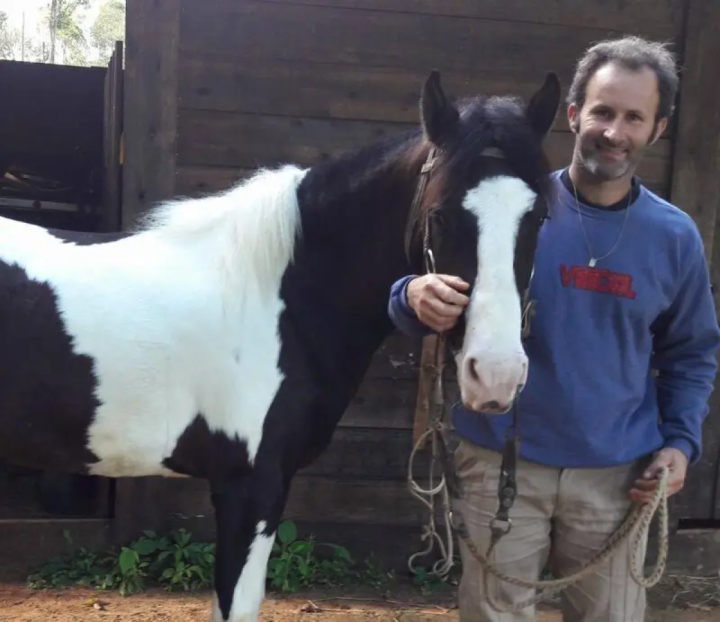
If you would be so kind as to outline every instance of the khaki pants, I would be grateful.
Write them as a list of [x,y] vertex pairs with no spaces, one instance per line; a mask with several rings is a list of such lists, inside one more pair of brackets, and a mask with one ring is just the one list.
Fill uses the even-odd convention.
[[[560,469],[519,461],[517,467],[517,495],[510,513],[513,528],[498,542],[490,562],[510,575],[529,580],[537,580],[546,563],[556,578],[578,570],[621,523],[630,507],[628,492],[631,484],[641,473],[645,463],[602,469]],[[629,570],[628,547],[624,545],[613,557],[597,570],[559,593],[564,622],[641,622],[644,618],[646,600],[645,591],[633,580]],[[487,550],[490,536],[489,522],[497,509],[497,495],[501,455],[461,440],[455,454],[456,467],[461,483],[461,500],[455,502],[457,510],[461,511],[471,538],[482,554]],[[460,540],[460,551],[463,569],[459,593],[459,622],[530,622],[536,618],[533,606],[515,613],[497,613],[483,596],[483,579],[481,566]],[[535,591],[509,584],[490,576],[489,588],[502,606],[534,596]]]

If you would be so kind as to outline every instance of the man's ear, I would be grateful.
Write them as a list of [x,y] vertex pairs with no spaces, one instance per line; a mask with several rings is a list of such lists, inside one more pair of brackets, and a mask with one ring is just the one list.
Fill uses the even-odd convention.
[[648,146],[655,144],[661,136],[667,127],[668,123],[668,118],[664,117],[657,122],[654,129],[653,133],[648,143]]
[[579,109],[575,103],[571,103],[568,107],[567,111],[567,115],[568,123],[570,128],[573,133],[577,134],[579,130]]
[[455,106],[449,102],[442,88],[440,80],[440,74],[437,70],[433,70],[425,81],[422,91],[420,101],[421,124],[424,132],[429,141],[436,145],[442,142],[442,138],[454,129],[459,119],[459,113]]

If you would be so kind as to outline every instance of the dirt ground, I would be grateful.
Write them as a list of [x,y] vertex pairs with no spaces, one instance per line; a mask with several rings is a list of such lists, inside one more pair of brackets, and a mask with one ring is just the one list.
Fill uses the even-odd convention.
[[[209,622],[210,594],[206,592],[187,594],[151,590],[138,595],[123,597],[116,594],[82,589],[35,591],[21,585],[0,585],[0,622],[171,622]],[[261,622],[457,622],[454,595],[450,590],[439,596],[422,596],[416,588],[400,587],[383,597],[374,592],[361,589],[314,591],[288,597],[269,594],[261,612]],[[716,598],[720,580],[677,580],[670,578],[650,596],[651,609],[646,622],[720,622],[720,603]],[[559,613],[550,605],[541,607],[536,622],[562,622]]]

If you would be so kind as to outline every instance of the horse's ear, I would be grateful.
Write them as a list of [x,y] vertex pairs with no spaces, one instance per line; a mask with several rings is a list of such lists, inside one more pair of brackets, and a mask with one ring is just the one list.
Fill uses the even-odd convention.
[[459,114],[455,106],[448,101],[442,88],[440,80],[440,73],[436,70],[432,70],[424,84],[420,101],[421,122],[424,133],[433,144],[438,145],[441,141],[443,136],[455,126],[459,118]]
[[553,72],[549,72],[543,84],[538,91],[536,91],[529,101],[526,112],[530,124],[534,131],[541,137],[545,137],[551,129],[557,114],[559,108],[561,96],[561,88],[558,76]]

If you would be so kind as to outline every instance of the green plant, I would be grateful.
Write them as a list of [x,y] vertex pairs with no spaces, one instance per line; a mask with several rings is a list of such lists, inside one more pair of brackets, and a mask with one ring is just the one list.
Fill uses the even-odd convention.
[[52,587],[65,587],[76,585],[106,590],[117,590],[122,596],[142,591],[150,584],[162,586],[168,591],[201,589],[211,586],[214,560],[214,544],[192,542],[191,534],[183,529],[160,537],[152,531],[146,531],[141,538],[121,547],[118,551],[96,552],[81,548],[75,552],[56,558],[28,578],[29,586],[38,589]]
[[[134,594],[152,586],[159,586],[169,591],[205,589],[212,586],[216,546],[212,543],[195,541],[187,530],[181,529],[161,536],[152,531],[145,531],[140,538],[110,551],[96,551],[80,548],[52,560],[28,577],[28,585],[36,589],[78,586],[117,591],[122,595]],[[383,571],[373,555],[358,564],[345,547],[330,543],[318,543],[313,535],[299,539],[297,526],[291,521],[282,521],[279,526],[267,566],[267,582],[270,589],[293,593],[312,586],[332,587],[356,583],[368,585],[379,591],[387,589],[394,575]],[[416,581],[425,590],[431,577]],[[70,534],[65,534],[66,540],[71,544]]]
[[[353,561],[347,549],[338,545],[327,543],[317,543],[312,536],[302,540],[298,539],[297,527],[293,521],[282,521],[279,526],[268,564],[268,581],[271,587],[284,592],[295,592],[304,587],[320,584],[330,586],[343,584],[349,577],[353,565]],[[316,551],[317,547],[326,547],[329,551],[329,556],[317,556]]]

